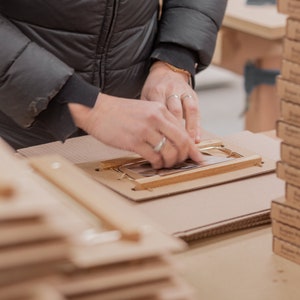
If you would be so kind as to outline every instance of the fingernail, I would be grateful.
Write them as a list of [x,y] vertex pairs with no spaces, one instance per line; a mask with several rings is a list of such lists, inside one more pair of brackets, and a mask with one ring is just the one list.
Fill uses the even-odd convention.
[[201,140],[200,134],[199,136],[198,134],[195,138],[195,142],[196,144],[200,142]]

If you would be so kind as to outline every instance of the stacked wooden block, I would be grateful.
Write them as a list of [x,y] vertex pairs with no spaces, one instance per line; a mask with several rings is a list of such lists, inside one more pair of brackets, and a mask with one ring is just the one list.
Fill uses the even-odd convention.
[[[67,191],[53,184],[38,173],[31,162],[17,157],[5,143],[0,140],[0,300],[17,299],[62,300],[67,299],[86,300],[99,299],[103,300],[150,299],[195,299],[192,290],[181,276],[178,267],[174,262],[172,252],[185,249],[185,245],[182,241],[164,234],[126,202],[110,198],[111,208],[97,208],[97,203],[94,203],[94,208],[80,202]],[[62,173],[66,181],[73,182],[74,175],[74,185],[80,185],[79,179],[90,187],[89,194],[98,190],[99,203],[106,194],[101,192],[101,186],[67,161],[60,162],[56,159],[50,164],[53,171]],[[46,163],[41,163],[43,169],[47,168]],[[72,172],[65,174],[66,168]],[[123,229],[119,221],[123,221]],[[127,232],[127,236],[122,235]]]
[[281,198],[272,201],[271,211],[273,240],[273,249],[274,253],[300,264],[300,0],[277,0],[278,12],[288,15],[286,26],[286,33],[283,43],[283,47],[281,73],[277,80],[277,89],[281,104],[280,108],[281,116],[277,123],[277,136],[282,139],[280,153],[280,161],[277,162],[277,176],[285,181],[286,185],[285,195]]

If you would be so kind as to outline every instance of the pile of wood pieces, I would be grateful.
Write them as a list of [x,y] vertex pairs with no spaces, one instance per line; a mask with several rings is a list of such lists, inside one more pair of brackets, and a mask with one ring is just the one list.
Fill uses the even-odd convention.
[[[173,252],[184,250],[186,246],[182,241],[166,235],[124,200],[108,198],[104,187],[99,184],[69,162],[58,157],[40,157],[30,160],[18,157],[4,142],[0,140],[0,300],[19,299],[57,300],[67,299],[86,300],[99,299],[104,300],[125,299],[170,299],[175,300],[194,299],[193,291],[181,275],[181,270],[175,262]],[[60,184],[54,184],[53,176],[59,178]],[[41,175],[40,168],[45,174]]]

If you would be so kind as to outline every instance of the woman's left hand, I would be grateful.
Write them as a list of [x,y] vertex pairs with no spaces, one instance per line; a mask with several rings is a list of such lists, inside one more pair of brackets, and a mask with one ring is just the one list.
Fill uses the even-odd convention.
[[141,99],[151,101],[155,101],[164,104],[173,115],[184,124],[186,130],[195,143],[200,143],[200,115],[199,100],[197,95],[189,84],[189,79],[186,73],[176,72],[171,69],[163,62],[157,61],[152,66],[150,72],[142,90]]

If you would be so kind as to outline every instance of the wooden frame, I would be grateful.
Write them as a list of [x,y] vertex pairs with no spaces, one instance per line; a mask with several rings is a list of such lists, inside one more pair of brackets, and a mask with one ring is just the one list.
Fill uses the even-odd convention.
[[118,158],[104,161],[79,164],[80,167],[88,173],[95,179],[119,193],[133,200],[140,201],[190,190],[202,188],[270,171],[274,171],[275,167],[275,163],[270,161],[263,160],[261,156],[235,146],[223,143],[223,141],[215,139],[206,140],[198,144],[199,152],[200,150],[205,158],[202,164],[198,165],[188,160],[180,166],[170,169],[153,170],[149,164],[143,159],[136,155]]

